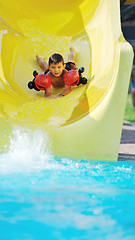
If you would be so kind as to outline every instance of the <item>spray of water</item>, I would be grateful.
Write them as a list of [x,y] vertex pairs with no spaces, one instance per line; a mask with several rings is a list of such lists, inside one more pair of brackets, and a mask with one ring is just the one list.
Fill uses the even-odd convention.
[[82,173],[87,172],[92,176],[106,176],[106,168],[109,169],[109,173],[113,173],[113,176],[117,171],[117,178],[119,177],[118,174],[120,172],[131,172],[132,167],[127,166],[121,163],[118,165],[117,163],[111,164],[95,161],[75,160],[65,158],[61,158],[57,159],[51,152],[48,146],[49,139],[48,134],[40,130],[31,131],[22,127],[14,126],[12,133],[10,137],[10,147],[8,152],[0,155],[0,174],[25,173],[36,172],[44,170],[55,170],[55,174],[60,172],[67,171],[70,176],[71,171],[72,172],[76,171]]
[[45,133],[40,130],[34,130],[36,131],[32,132],[29,130],[24,129],[20,127],[14,127],[13,131],[12,132],[12,136],[10,136],[10,148],[8,153],[2,154],[0,156],[0,172],[3,173],[20,172],[37,171],[43,169],[50,168],[50,161],[53,160],[53,156],[50,152],[49,148],[47,147],[47,143],[49,139],[46,133]]

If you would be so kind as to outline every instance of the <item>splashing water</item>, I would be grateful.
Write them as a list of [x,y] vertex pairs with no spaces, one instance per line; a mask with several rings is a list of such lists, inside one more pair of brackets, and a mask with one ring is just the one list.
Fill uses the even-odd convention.
[[134,217],[135,211],[135,162],[119,162],[115,163],[81,160],[82,161],[63,158],[57,158],[52,155],[47,147],[48,136],[44,133],[40,131],[30,132],[16,127],[12,133],[10,149],[8,153],[0,155],[0,223],[1,235],[0,239],[4,240],[19,239],[32,239],[36,240],[49,239],[69,239],[74,240],[95,239],[99,240],[104,239],[109,239],[130,240],[135,239],[135,221]]
[[30,130],[24,131],[24,129],[19,127],[15,127],[12,134],[14,136],[10,137],[10,141],[11,143],[9,152],[1,155],[1,162],[0,173],[3,173],[22,172],[22,173],[30,171],[34,171],[42,169],[42,170],[47,168],[49,164],[48,161],[52,159],[53,157],[49,152],[49,151],[46,146],[46,143],[48,139],[48,136],[44,133],[39,130],[32,132]]

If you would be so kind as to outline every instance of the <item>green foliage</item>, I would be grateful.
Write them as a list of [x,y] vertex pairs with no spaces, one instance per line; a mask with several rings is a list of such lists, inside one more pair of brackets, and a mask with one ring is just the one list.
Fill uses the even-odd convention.
[[135,111],[133,109],[131,95],[132,94],[128,94],[126,106],[124,120],[128,121],[135,122]]

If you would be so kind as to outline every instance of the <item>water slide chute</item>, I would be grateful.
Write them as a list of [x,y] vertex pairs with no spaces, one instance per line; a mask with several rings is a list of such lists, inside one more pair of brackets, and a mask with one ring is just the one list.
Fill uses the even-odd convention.
[[[131,46],[125,40],[121,31],[120,20],[120,4],[119,0],[78,0],[74,1],[70,0],[63,2],[63,0],[54,1],[38,0],[28,1],[12,0],[0,0],[0,40],[1,44],[0,51],[0,116],[1,132],[0,139],[2,152],[10,143],[10,139],[13,130],[13,126],[22,126],[23,128],[40,129],[46,132],[48,139],[48,147],[55,156],[68,157],[75,159],[94,159],[112,161],[117,160],[125,106],[133,57],[133,52]],[[82,66],[85,67],[85,75],[88,79],[88,84],[84,86],[74,87],[71,93],[62,98],[56,99],[45,99],[42,92],[37,93],[28,89],[27,84],[32,78],[32,73],[34,69],[43,74],[36,61],[35,56],[38,53],[47,59],[53,52],[58,52],[64,56],[66,62],[68,58],[70,44],[74,46],[76,50],[76,63],[78,68]],[[53,95],[58,95],[63,89],[52,89]]]

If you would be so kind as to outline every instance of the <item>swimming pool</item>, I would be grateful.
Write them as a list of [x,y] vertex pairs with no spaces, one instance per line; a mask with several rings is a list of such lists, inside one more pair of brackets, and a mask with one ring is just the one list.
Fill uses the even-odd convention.
[[[54,157],[47,149],[43,149],[45,138],[42,133],[34,133],[30,139],[27,134],[16,128],[14,136],[11,140],[11,146],[8,153],[0,153],[0,240],[27,240],[58,239],[63,240],[106,239],[131,240],[135,238],[135,162],[129,161],[130,162],[121,161],[114,163],[94,161],[89,161],[84,159],[75,161],[71,159],[59,158]],[[40,136],[40,139],[33,136]]]

